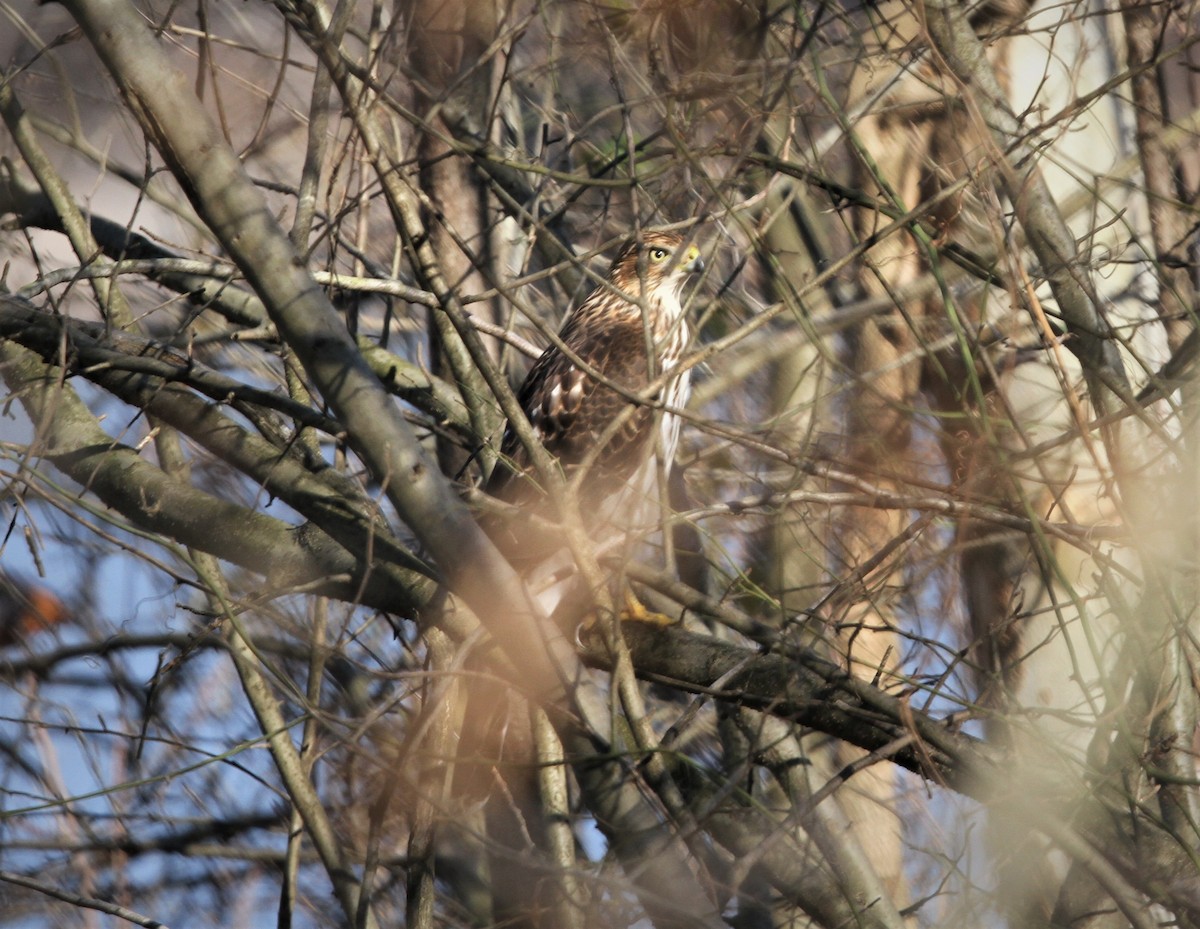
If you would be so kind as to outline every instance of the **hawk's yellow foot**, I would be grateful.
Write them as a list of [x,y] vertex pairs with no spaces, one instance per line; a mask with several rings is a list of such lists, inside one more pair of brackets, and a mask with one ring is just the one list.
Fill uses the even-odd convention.
[[623,622],[640,622],[666,626],[678,624],[679,620],[658,612],[648,610],[645,605],[641,602],[631,590],[626,590],[624,598],[624,606],[619,615],[619,619]]
[[[620,622],[639,622],[662,626],[669,626],[677,624],[679,620],[662,613],[649,610],[630,589],[625,591],[624,604],[617,615]],[[588,612],[577,628],[577,635],[580,642],[585,643],[600,632],[600,620],[595,612]]]

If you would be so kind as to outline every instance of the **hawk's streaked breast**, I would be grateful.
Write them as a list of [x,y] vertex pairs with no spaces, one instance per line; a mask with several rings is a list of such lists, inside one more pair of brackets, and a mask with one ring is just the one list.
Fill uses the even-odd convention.
[[[624,495],[646,493],[640,476],[655,450],[654,409],[633,403],[608,383],[630,394],[641,394],[653,380],[676,367],[690,338],[680,299],[680,290],[689,273],[702,268],[698,249],[676,233],[648,232],[626,241],[611,265],[606,281],[568,315],[558,335],[569,352],[552,345],[536,360],[517,396],[539,439],[569,477],[583,459],[606,438],[581,486],[580,508],[585,520],[603,512],[604,520],[620,528],[614,500]],[[528,455],[510,428],[503,439],[502,460],[488,485],[488,492],[510,503],[534,505],[540,496],[535,475],[530,475]],[[659,398],[676,408],[687,401],[687,373],[670,377]],[[673,456],[679,429],[679,417],[665,411],[662,416],[663,457],[669,462]],[[633,410],[612,436],[605,436],[615,419],[632,406]],[[572,361],[572,354],[597,374],[596,378]]]

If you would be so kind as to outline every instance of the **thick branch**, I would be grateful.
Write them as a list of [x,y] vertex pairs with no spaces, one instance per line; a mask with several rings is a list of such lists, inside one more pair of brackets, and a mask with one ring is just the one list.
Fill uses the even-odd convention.
[[[70,370],[77,370],[113,395],[183,432],[223,461],[236,468],[342,543],[350,554],[361,561],[371,551],[375,569],[392,573],[392,592],[385,605],[390,611],[410,615],[427,602],[433,591],[429,571],[372,514],[372,506],[356,483],[333,468],[309,469],[294,446],[285,443],[282,448],[244,430],[220,411],[220,406],[205,401],[183,387],[153,374],[121,369],[121,354],[102,345],[73,321],[37,313],[18,306],[8,315],[7,299],[0,297],[0,334],[38,351],[49,364],[59,355],[59,341],[67,332],[71,350],[66,361]],[[9,332],[5,322],[11,319],[28,321],[23,328]],[[151,362],[171,372],[171,361],[137,358],[141,362]]]
[[[1003,758],[992,747],[914,709],[904,701],[846,673],[839,666],[808,650],[799,650],[786,655],[761,653],[671,627],[647,623],[626,623],[621,627],[640,677],[767,713],[835,736],[868,751],[894,746],[894,763],[975,798],[984,797],[983,784],[999,773]],[[610,661],[597,646],[587,652],[588,659],[603,667]]]
[[[61,369],[46,365],[33,354],[13,344],[0,341],[0,359],[4,378],[40,432],[46,459],[109,506],[140,527],[267,576],[270,586],[287,586],[320,582],[320,588],[349,601],[358,592],[363,571],[360,561],[314,526],[294,527],[272,517],[253,512],[171,479],[132,448],[118,443],[104,432],[73,389],[61,380]],[[364,588],[381,607],[396,609],[394,585],[385,583],[382,572],[378,580]]]

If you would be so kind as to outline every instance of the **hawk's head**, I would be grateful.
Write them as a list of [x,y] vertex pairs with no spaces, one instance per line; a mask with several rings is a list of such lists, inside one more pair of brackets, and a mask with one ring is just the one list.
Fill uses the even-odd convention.
[[698,247],[694,244],[684,246],[685,238],[677,233],[644,231],[640,236],[634,235],[624,244],[611,265],[608,277],[609,283],[626,295],[651,299],[675,300],[688,274],[702,270],[703,264]]

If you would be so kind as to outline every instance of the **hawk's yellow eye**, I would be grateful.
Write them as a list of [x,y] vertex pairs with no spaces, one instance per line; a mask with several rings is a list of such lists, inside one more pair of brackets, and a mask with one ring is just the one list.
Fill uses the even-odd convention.
[[652,261],[658,262],[663,260],[668,256],[668,251],[661,247],[651,247],[648,251],[649,256]]

